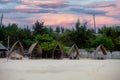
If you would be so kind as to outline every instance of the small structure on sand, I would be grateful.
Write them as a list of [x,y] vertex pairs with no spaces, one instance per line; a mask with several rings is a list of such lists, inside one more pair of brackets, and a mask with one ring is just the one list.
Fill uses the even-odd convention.
[[22,59],[24,55],[24,49],[20,41],[16,41],[13,45],[10,50],[9,57],[11,59]]
[[0,45],[0,58],[5,58],[6,56],[6,54],[7,48],[5,47],[1,44]]
[[73,45],[70,49],[68,53],[69,54],[69,58],[72,59],[79,59],[79,52],[78,48],[76,44],[73,44]]
[[58,43],[53,50],[52,57],[54,59],[62,59],[63,57],[63,51],[60,45]]
[[28,51],[28,54],[30,54],[30,58],[32,59],[35,58],[33,59],[37,58],[41,58],[42,56],[42,50],[39,44],[40,43],[35,43],[31,45]]
[[9,57],[10,59],[17,60],[15,59],[19,60],[23,59],[23,56],[15,52],[12,52]]
[[107,54],[106,48],[102,45],[99,45],[96,49],[94,53],[95,58],[98,59],[105,59],[105,58]]

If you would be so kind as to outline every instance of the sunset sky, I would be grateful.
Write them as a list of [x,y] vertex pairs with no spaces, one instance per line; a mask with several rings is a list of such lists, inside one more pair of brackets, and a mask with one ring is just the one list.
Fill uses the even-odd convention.
[[69,28],[74,27],[75,22],[76,22],[79,18],[81,23],[88,22],[89,28],[92,28],[93,26],[93,14],[97,15],[96,16],[96,23],[97,27],[101,27],[104,25],[110,26],[115,25],[120,25],[120,0],[0,0],[0,16],[3,12],[4,16],[3,21],[3,24],[7,25],[10,23],[17,23],[20,27],[24,27],[24,25],[28,25],[31,27],[32,24],[35,23],[36,20],[43,21],[46,23],[44,24],[48,26],[52,26],[54,27],[58,25],[60,26],[64,26],[65,28]]

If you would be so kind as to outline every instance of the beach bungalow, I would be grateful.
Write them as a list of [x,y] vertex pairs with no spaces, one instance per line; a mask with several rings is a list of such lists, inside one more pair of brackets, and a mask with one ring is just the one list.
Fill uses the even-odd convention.
[[24,49],[20,41],[16,41],[13,45],[10,50],[9,57],[11,59],[22,59],[24,55]]
[[0,58],[5,58],[6,56],[7,48],[5,47],[1,44],[0,45]]
[[79,52],[78,48],[76,44],[73,44],[73,45],[70,49],[68,53],[70,59],[79,59]]
[[42,49],[40,45],[38,44],[40,43],[35,43],[31,45],[28,51],[28,55],[29,54],[31,59],[32,59],[35,58],[33,59],[37,58],[41,58],[42,56]]
[[54,59],[62,59],[63,57],[63,51],[60,45],[58,43],[53,50],[52,57]]

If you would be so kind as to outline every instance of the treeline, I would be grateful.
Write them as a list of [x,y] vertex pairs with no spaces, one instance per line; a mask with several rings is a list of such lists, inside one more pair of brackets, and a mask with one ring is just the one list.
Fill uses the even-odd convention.
[[[106,26],[103,27],[98,29],[98,33],[96,35],[93,29],[88,29],[87,23],[81,24],[80,24],[79,20],[78,20],[75,25],[74,28],[70,29],[66,29],[62,27],[59,26],[58,25],[54,31],[53,28],[45,26],[44,23],[45,22],[41,22],[37,21],[34,23],[32,31],[27,27],[23,29],[17,26],[19,25],[15,24],[11,24],[7,25],[8,26],[2,25],[0,28],[0,43],[5,44],[3,45],[7,46],[8,41],[8,35],[10,38],[10,47],[18,40],[20,40],[22,43],[25,49],[28,49],[32,43],[37,42],[40,44],[43,50],[43,52],[51,52],[54,48],[56,44],[60,44],[63,47],[71,47],[74,43],[80,48],[87,49],[85,50],[90,50],[92,48],[96,48],[98,45],[103,44],[108,50],[112,51],[116,50],[120,50],[120,26],[114,26],[110,27]],[[65,48],[64,50],[66,50]]]

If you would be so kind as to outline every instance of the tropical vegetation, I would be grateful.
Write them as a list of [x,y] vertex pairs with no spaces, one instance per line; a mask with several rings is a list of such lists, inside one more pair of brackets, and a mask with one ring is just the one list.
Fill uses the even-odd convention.
[[105,26],[101,28],[98,29],[98,33],[96,34],[94,30],[95,29],[88,28],[88,27],[87,23],[81,24],[79,20],[78,19],[75,25],[72,29],[66,29],[63,27],[57,26],[55,30],[51,27],[45,26],[43,22],[36,21],[32,27],[32,29],[30,29],[27,25],[26,28],[22,28],[16,24],[10,24],[6,26],[4,25],[0,26],[0,43],[4,44],[6,47],[8,43],[8,35],[10,38],[10,46],[12,46],[15,41],[20,40],[22,43],[25,49],[28,49],[32,43],[37,42],[40,44],[43,50],[43,52],[47,53],[51,53],[54,48],[56,44],[60,44],[64,49],[65,51],[67,50],[63,47],[71,47],[74,43],[80,48],[85,49],[91,51],[90,49],[92,48],[96,48],[98,45],[103,44],[109,51],[120,50],[120,26]]

